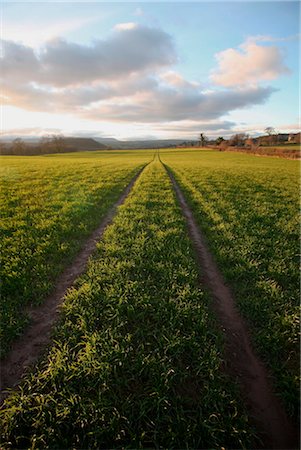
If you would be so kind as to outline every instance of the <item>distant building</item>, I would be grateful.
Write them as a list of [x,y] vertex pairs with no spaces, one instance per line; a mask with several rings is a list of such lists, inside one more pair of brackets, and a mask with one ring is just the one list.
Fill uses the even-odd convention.
[[298,133],[293,133],[289,135],[288,142],[291,143],[297,143],[295,144],[299,143],[300,145],[301,139],[301,134],[300,132]]
[[289,138],[290,135],[288,134],[283,133],[279,133],[277,136],[278,138],[278,142],[287,142]]

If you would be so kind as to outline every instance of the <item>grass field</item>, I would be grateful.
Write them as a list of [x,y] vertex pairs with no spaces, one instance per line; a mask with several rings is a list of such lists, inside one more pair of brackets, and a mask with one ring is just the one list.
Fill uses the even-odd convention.
[[[41,302],[51,290],[60,271],[73,259],[81,244],[96,226],[139,168],[152,161],[143,171],[126,201],[105,233],[87,269],[65,297],[59,321],[53,333],[53,342],[33,373],[29,373],[21,383],[21,389],[9,396],[0,412],[1,448],[254,448],[258,443],[258,434],[245,406],[239,389],[224,371],[224,343],[209,293],[199,283],[199,270],[185,224],[167,173],[153,152],[140,150],[22,158],[3,157],[1,167],[4,178],[2,211],[4,227],[3,301],[4,319],[2,323],[6,351],[14,337],[24,329],[26,318],[20,314],[25,304]],[[253,342],[274,376],[278,396],[282,397],[291,416],[296,418],[298,406],[299,344],[299,255],[299,164],[295,161],[197,149],[160,150],[161,160],[173,173],[194,212],[196,218],[250,328]]]
[[161,151],[161,158],[173,171],[195,213],[198,223],[204,232],[226,279],[234,292],[240,309],[249,322],[254,341],[261,354],[270,366],[275,377],[279,393],[285,402],[291,415],[296,416],[299,406],[299,264],[299,162],[274,158],[260,158],[230,153],[194,150],[172,152],[168,151]]
[[245,448],[251,445],[253,434],[236,389],[228,378],[221,372],[222,356],[222,340],[208,306],[208,297],[197,286],[198,272],[182,215],[176,203],[169,179],[162,165],[157,161],[146,168],[127,201],[121,208],[113,224],[105,231],[104,240],[98,246],[98,253],[90,263],[87,272],[68,295],[64,304],[61,321],[55,332],[53,346],[35,374],[30,376],[22,385],[22,391],[9,399],[2,414],[3,446],[34,448],[140,448],[144,447],[193,448]]
[[2,282],[1,293],[1,318],[0,325],[1,355],[6,353],[12,340],[21,333],[28,320],[23,310],[27,304],[39,304],[52,289],[57,276],[78,251],[83,241],[97,226],[108,209],[117,199],[122,191],[140,167],[153,158],[153,152],[143,153],[94,152],[89,153],[35,157],[1,157],[0,169],[1,173],[1,265],[0,274]]

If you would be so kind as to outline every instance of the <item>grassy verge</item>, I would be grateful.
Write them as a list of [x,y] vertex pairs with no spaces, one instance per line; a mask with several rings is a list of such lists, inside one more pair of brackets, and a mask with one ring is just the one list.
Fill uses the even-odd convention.
[[234,292],[240,309],[249,322],[254,341],[259,351],[269,365],[275,377],[278,392],[284,401],[290,414],[295,418],[299,410],[299,300],[300,296],[299,281],[299,166],[297,162],[272,159],[268,160],[249,156],[190,151],[173,153],[166,152],[161,155],[162,160],[168,164],[184,192],[206,237],[224,275]]
[[282,158],[293,159],[300,159],[301,155],[301,150],[299,144],[287,144],[289,145],[266,146],[250,148],[240,147],[233,147],[229,146],[221,150],[219,147],[215,147],[218,151],[236,152],[240,152],[246,154],[254,154],[260,156],[265,156]]
[[1,223],[1,309],[0,332],[1,347],[0,356],[5,355],[13,339],[21,333],[28,320],[24,311],[25,305],[41,303],[47,294],[51,292],[57,277],[79,250],[84,240],[97,226],[110,207],[118,198],[125,187],[141,166],[152,159],[151,153],[142,155],[125,153],[114,156],[104,154],[92,155],[86,154],[43,157],[1,157],[1,199],[0,203]]
[[6,402],[1,414],[2,447],[57,448],[246,448],[251,446],[253,435],[236,389],[222,372],[222,341],[208,306],[208,299],[198,286],[198,274],[186,228],[167,175],[160,162],[155,162],[146,168],[125,204],[120,209],[115,221],[106,231],[102,242],[98,244],[98,252],[90,262],[87,272],[67,296],[63,305],[61,321],[54,334],[55,341],[47,357],[40,365],[37,371],[23,382],[21,392],[13,394]]

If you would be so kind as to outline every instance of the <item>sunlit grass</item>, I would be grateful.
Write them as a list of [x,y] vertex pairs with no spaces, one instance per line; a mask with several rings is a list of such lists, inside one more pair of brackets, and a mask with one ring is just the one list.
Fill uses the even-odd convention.
[[285,402],[290,414],[296,415],[299,408],[299,305],[300,294],[299,277],[299,163],[282,159],[266,158],[210,151],[184,150],[180,151],[161,151],[161,157],[174,173],[196,215],[197,220],[204,232],[226,279],[234,292],[240,309],[249,322],[254,342],[275,376],[279,394]]
[[221,370],[223,343],[208,304],[208,296],[199,288],[197,268],[183,218],[165,170],[159,162],[155,162],[146,168],[126,202],[98,245],[98,252],[90,262],[87,272],[67,295],[62,310],[61,321],[54,334],[54,344],[36,372],[23,382],[21,392],[9,398],[2,412],[2,447],[48,448],[252,448],[253,434],[236,388]]
[[84,240],[97,226],[104,215],[116,200],[139,168],[152,159],[153,153],[126,152],[120,153],[99,152],[70,155],[54,155],[42,157],[1,157],[0,171],[1,175],[1,202],[0,206],[1,220],[1,318],[0,323],[1,355],[6,353],[12,340],[21,333],[28,320],[23,309],[29,304],[40,304],[53,287],[55,280],[67,263],[71,261],[80,248]]

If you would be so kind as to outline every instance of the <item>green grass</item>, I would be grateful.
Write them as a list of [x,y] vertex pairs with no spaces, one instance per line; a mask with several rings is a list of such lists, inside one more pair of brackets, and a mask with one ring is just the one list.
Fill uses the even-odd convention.
[[161,158],[172,170],[194,212],[199,225],[204,232],[221,270],[235,294],[238,306],[249,323],[254,343],[262,356],[270,367],[274,376],[278,394],[282,397],[290,414],[296,418],[299,410],[299,301],[300,297],[299,276],[299,162],[270,158],[260,158],[249,155],[192,150],[182,151],[161,151]]
[[91,153],[56,155],[41,157],[1,157],[1,204],[0,208],[1,220],[1,316],[0,325],[1,355],[6,354],[12,341],[22,332],[28,320],[23,308],[30,304],[39,304],[52,289],[57,276],[79,250],[84,240],[97,226],[102,218],[140,167],[153,158],[152,152],[145,153],[133,152],[95,152]]
[[146,168],[125,204],[120,208],[115,220],[105,233],[103,241],[98,244],[98,252],[90,262],[86,273],[68,294],[63,305],[60,323],[55,331],[53,346],[34,374],[29,375],[22,384],[21,391],[9,397],[1,414],[2,448],[197,448],[250,448],[254,444],[253,435],[238,392],[221,370],[223,343],[210,310],[208,297],[198,286],[198,272],[184,222],[167,175],[161,164],[157,160]]

